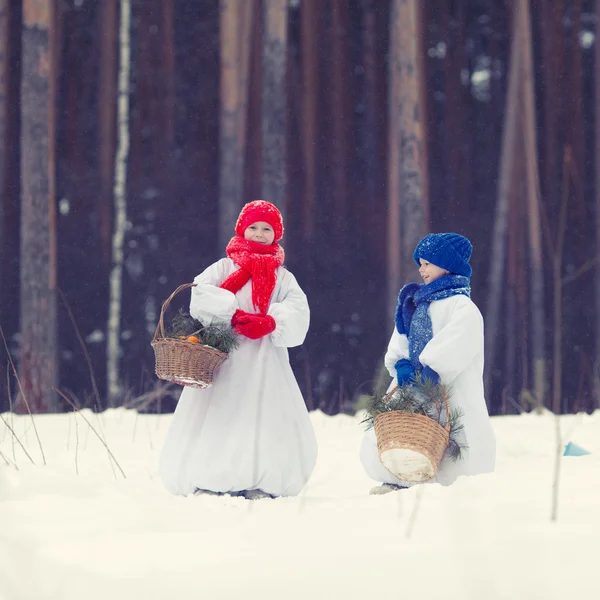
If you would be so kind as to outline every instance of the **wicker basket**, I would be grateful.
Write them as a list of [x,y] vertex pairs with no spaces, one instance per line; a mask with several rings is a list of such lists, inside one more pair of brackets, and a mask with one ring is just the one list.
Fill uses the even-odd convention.
[[[437,473],[438,467],[448,445],[450,429],[450,411],[448,401],[446,397],[446,425],[442,426],[432,419],[426,416],[405,411],[393,411],[381,413],[375,417],[374,425],[380,460],[385,468],[400,480],[418,483],[433,479]],[[398,388],[398,385],[387,394],[387,398],[392,397]]]
[[166,338],[164,327],[164,314],[172,299],[181,291],[197,285],[190,283],[179,286],[162,305],[159,321],[151,344],[155,354],[155,373],[160,378],[180,385],[206,389],[212,385],[214,374],[221,364],[228,358],[227,354],[209,346],[173,338]]

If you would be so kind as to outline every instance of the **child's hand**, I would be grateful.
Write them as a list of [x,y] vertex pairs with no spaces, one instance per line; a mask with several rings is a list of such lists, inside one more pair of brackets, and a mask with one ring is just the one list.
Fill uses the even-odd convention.
[[250,339],[258,339],[270,333],[275,330],[276,326],[275,321],[271,315],[264,316],[253,314],[245,313],[245,315],[240,316],[234,326],[234,330],[238,333]]
[[395,365],[397,376],[397,380],[399,387],[403,384],[408,382],[415,377],[416,373],[409,360],[407,359],[400,359]]
[[237,309],[233,315],[231,321],[231,325],[235,328],[239,324],[246,324],[250,321],[252,317],[257,316],[242,310]]
[[423,379],[427,379],[431,380],[433,384],[438,384],[440,380],[440,378],[437,372],[432,369],[428,366],[423,367],[422,375]]

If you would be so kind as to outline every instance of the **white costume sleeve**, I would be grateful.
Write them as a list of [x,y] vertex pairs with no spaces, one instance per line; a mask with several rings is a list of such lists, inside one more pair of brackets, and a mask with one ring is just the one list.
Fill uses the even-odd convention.
[[305,338],[309,327],[310,317],[310,312],[307,298],[294,277],[290,272],[286,270],[284,282],[282,281],[279,301],[271,304],[267,313],[275,319],[276,329],[270,334],[273,345],[281,347],[292,347],[301,345]]
[[238,307],[238,302],[234,293],[218,287],[226,278],[224,258],[209,267],[194,279],[196,286],[192,288],[190,307],[190,315],[208,326],[213,319],[230,322],[234,312]]
[[432,337],[420,354],[419,360],[424,366],[428,366],[438,373],[443,383],[450,383],[472,362],[477,353],[482,350],[483,340],[483,317],[474,303],[468,301],[456,307],[446,325]]
[[398,333],[398,332],[395,326],[390,340],[384,360],[385,366],[392,377],[396,378],[395,364],[402,359],[408,359],[409,357],[408,339],[406,335]]

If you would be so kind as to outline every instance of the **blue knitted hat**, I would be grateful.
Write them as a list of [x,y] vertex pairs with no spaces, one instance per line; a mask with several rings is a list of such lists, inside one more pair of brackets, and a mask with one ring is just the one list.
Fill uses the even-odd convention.
[[413,256],[416,263],[420,266],[419,258],[422,258],[439,267],[447,270],[454,274],[471,277],[472,269],[468,262],[471,256],[472,248],[471,242],[465,237],[456,233],[435,233],[429,234],[419,242],[415,249]]

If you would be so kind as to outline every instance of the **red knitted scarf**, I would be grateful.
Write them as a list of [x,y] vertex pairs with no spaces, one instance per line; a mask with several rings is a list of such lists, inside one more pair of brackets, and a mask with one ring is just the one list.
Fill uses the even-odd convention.
[[266,314],[271,296],[274,290],[276,282],[275,270],[284,263],[284,249],[276,243],[266,245],[244,239],[238,235],[231,239],[226,249],[226,255],[241,267],[227,277],[219,287],[228,290],[235,294],[252,278],[252,303],[262,314]]

